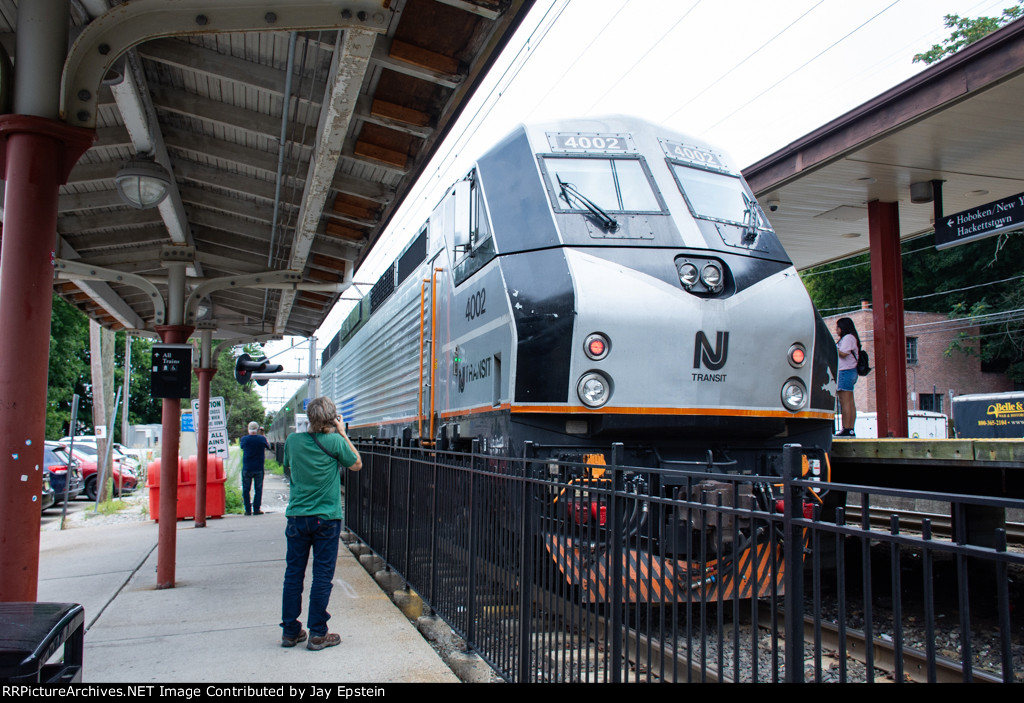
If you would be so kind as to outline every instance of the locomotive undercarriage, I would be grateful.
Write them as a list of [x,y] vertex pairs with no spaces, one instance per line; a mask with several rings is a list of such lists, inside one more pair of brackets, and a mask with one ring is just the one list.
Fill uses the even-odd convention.
[[[748,422],[760,438],[743,441],[717,434],[706,418],[681,422],[679,418],[666,418],[666,425],[705,435],[703,440],[658,441],[650,430],[618,433],[627,440],[613,445],[601,432],[596,436],[569,436],[559,431],[566,419],[495,413],[495,425],[474,419],[478,453],[527,458],[526,472],[539,480],[530,523],[540,552],[552,560],[568,585],[579,590],[582,597],[597,602],[618,597],[634,603],[654,597],[664,602],[760,597],[782,592],[782,534],[777,521],[767,517],[781,510],[782,445],[799,444],[804,448],[803,477],[827,481],[827,458],[822,450],[831,434],[831,426],[818,421],[772,423],[767,433],[764,423]],[[461,448],[470,442],[455,429],[469,424],[450,422],[439,432],[438,448]],[[805,495],[806,512],[823,502],[824,489]],[[622,431],[628,422],[601,423],[604,428],[617,424]],[[507,432],[499,439],[486,429]]]

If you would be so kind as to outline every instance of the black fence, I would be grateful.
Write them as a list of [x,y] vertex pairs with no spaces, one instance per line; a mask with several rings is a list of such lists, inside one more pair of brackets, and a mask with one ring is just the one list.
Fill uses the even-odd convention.
[[798,447],[786,447],[784,478],[698,471],[658,471],[621,466],[619,450],[576,463],[518,459],[367,443],[359,445],[365,468],[347,475],[345,505],[347,526],[378,555],[505,680],[517,682],[798,682],[1023,680],[1024,636],[1018,615],[1024,602],[1024,553],[1007,547],[1006,515],[1024,509],[1024,501],[868,488],[815,481]]

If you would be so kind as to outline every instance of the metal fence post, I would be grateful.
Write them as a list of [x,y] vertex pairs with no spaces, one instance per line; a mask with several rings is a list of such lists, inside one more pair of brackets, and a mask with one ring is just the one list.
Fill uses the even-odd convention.
[[785,592],[784,597],[786,683],[802,683],[804,679],[803,598],[803,541],[801,527],[794,521],[802,517],[802,492],[800,487],[792,485],[793,480],[801,477],[801,445],[787,444],[783,449],[784,514],[783,518],[784,550],[783,560]]
[[467,515],[468,543],[468,581],[467,596],[468,620],[466,642],[468,647],[472,647],[476,642],[476,614],[477,608],[476,589],[477,534],[475,516],[475,480],[478,467],[478,453],[480,449],[480,439],[472,439],[471,462],[469,476]]
[[625,596],[623,586],[623,560],[625,551],[623,518],[626,512],[622,503],[625,499],[620,494],[625,489],[622,469],[624,448],[623,443],[613,443],[611,453],[611,468],[613,475],[613,489],[610,497],[608,522],[611,533],[611,542],[609,556],[610,564],[610,599],[609,606],[611,610],[611,674],[613,683],[620,683],[622,679],[623,649],[622,645],[623,611]]
[[384,526],[385,532],[383,546],[383,553],[385,564],[385,569],[390,571],[390,565],[392,558],[391,550],[392,520],[391,490],[393,465],[394,443],[388,443],[387,449],[386,469],[385,473],[386,477],[386,484],[384,490],[385,494],[383,504],[383,508],[385,512],[384,519]]
[[405,516],[405,543],[404,575],[407,582],[413,580],[412,563],[413,553],[416,547],[416,542],[413,532],[413,503],[412,499],[413,489],[414,453],[417,457],[417,464],[422,457],[422,453],[418,448],[414,451],[412,447],[407,445],[404,450],[406,477],[405,504],[403,512]]
[[533,454],[533,443],[528,441],[524,443],[524,458],[521,477],[522,493],[521,503],[520,550],[519,634],[518,683],[526,683],[530,681],[530,673],[532,666],[532,600],[533,564],[534,557],[532,548],[534,533],[531,484],[529,480],[529,460]]
[[429,601],[432,605],[438,603],[436,589],[438,561],[437,556],[437,536],[438,530],[437,509],[438,477],[439,473],[438,462],[438,453],[435,449],[432,454],[431,505],[429,518],[430,552]]

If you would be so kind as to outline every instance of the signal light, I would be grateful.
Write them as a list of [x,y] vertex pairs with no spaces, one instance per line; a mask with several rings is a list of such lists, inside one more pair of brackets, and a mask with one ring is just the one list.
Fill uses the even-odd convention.
[[796,343],[790,347],[788,354],[788,360],[790,365],[795,368],[801,368],[804,364],[806,360],[806,351],[802,344]]
[[[277,373],[283,371],[283,366],[279,364],[270,364],[267,359],[254,360],[247,354],[243,354],[236,360],[235,373],[235,379],[240,384],[245,385],[253,381],[253,373]],[[260,385],[266,385],[268,381],[264,378],[256,381]]]
[[607,355],[610,348],[610,339],[599,333],[592,333],[585,338],[584,346],[584,350],[587,356],[593,360],[603,360]]

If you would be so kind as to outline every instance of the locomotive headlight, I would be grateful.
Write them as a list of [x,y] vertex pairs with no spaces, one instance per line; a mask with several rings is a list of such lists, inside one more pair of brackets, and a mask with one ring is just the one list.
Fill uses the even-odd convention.
[[605,358],[608,354],[610,347],[610,342],[607,337],[599,333],[593,333],[588,335],[584,342],[584,350],[587,356],[593,360],[600,360]]
[[708,288],[712,290],[716,290],[722,285],[722,271],[718,265],[714,263],[709,263],[701,270],[701,279]]
[[684,287],[688,289],[697,283],[699,276],[698,268],[694,264],[685,261],[677,262],[677,270],[680,281]]
[[806,390],[802,381],[796,378],[791,378],[785,382],[782,388],[781,397],[783,405],[790,411],[795,412],[799,410],[806,404],[807,398]]
[[610,397],[611,391],[611,382],[603,375],[596,372],[588,372],[581,377],[577,386],[577,392],[580,399],[586,407],[595,408],[600,407],[606,403]]

